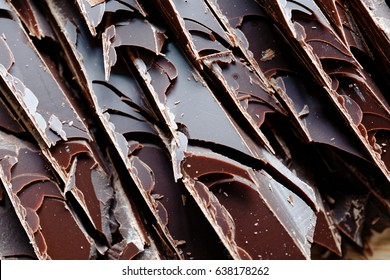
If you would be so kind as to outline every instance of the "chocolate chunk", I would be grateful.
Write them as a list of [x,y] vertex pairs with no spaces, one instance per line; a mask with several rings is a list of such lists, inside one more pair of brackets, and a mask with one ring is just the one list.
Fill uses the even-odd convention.
[[[6,35],[8,45],[12,45],[12,54],[16,59],[9,70],[3,67],[0,70],[0,74],[13,96],[20,104],[21,108],[24,112],[31,120],[37,132],[49,147],[61,139],[57,133],[51,129],[48,123],[50,119],[57,118],[61,123],[64,122],[62,129],[57,126],[52,127],[57,127],[59,132],[68,138],[75,137],[88,137],[84,131],[86,130],[80,119],[77,118],[68,100],[63,94],[57,82],[51,76],[46,67],[19,24],[15,21],[5,18],[0,18],[2,27],[1,32]],[[55,100],[59,102],[48,102],[46,100]],[[36,69],[36,71],[31,71],[29,67]],[[46,102],[39,102],[41,100],[45,100]],[[71,121],[73,125],[68,125]],[[43,81],[38,83],[35,81]]]
[[105,6],[105,1],[99,1],[99,3],[95,2],[91,3],[91,1],[87,0],[77,0],[77,3],[79,8],[81,12],[84,16],[90,31],[93,36],[96,36],[96,27],[98,26],[102,19],[104,14]]
[[[36,254],[39,259],[88,259],[94,257],[95,246],[90,238],[86,236],[69,210],[58,184],[45,166],[44,160],[39,152],[29,144],[13,137],[1,133],[2,153],[1,163],[2,174],[4,174],[4,163],[8,157],[8,162],[15,157],[13,164],[9,167],[10,177],[2,176],[1,179],[6,189],[13,206],[28,236]],[[27,180],[20,180],[19,177],[25,177]],[[17,147],[11,143],[19,143]],[[28,179],[34,175],[36,179]],[[37,167],[32,171],[31,166]]]
[[[224,89],[229,95],[235,105],[252,128],[261,142],[272,152],[272,149],[264,135],[258,127],[262,117],[268,112],[272,110],[275,102],[271,94],[264,89],[270,88],[270,85],[262,79],[263,75],[260,71],[260,77],[251,72],[255,66],[237,62],[245,59],[235,55],[232,51],[233,43],[230,39],[231,37],[218,22],[206,3],[202,1],[189,2],[171,1],[158,1],[167,21],[173,29],[177,29],[177,34],[187,34],[184,38],[180,38],[179,42],[184,49],[191,48],[191,57],[194,63],[198,64],[202,70],[204,65],[211,68],[211,76],[215,76],[218,82],[218,86]],[[253,86],[250,93],[244,92],[243,85],[246,81],[247,77]],[[260,97],[260,102],[271,102],[271,108],[262,108],[262,106],[256,106],[256,100]],[[219,63],[224,64],[228,64],[231,72],[227,73],[220,69]],[[231,83],[230,73],[235,77],[237,85]],[[250,105],[245,105],[251,101],[244,96],[247,94],[253,96]],[[197,11],[191,13],[188,11]],[[249,106],[253,108],[246,108]]]
[[[208,201],[214,201],[212,205],[220,208],[222,213],[227,211],[233,220],[216,216],[213,223],[228,248],[233,251],[231,254],[240,258],[269,259],[310,258],[310,245],[314,231],[315,219],[314,212],[296,195],[275,181],[266,172],[253,170],[205,149],[194,148],[189,153],[183,163],[182,167],[193,192],[207,205]],[[280,238],[274,239],[276,232],[281,234]],[[295,210],[302,215],[294,215]],[[263,243],[259,240],[270,240]],[[203,185],[202,192],[198,189]],[[207,191],[207,196],[201,193]],[[209,211],[210,219],[212,219],[212,215]],[[286,233],[282,228],[287,229]]]
[[159,54],[164,43],[165,37],[163,32],[154,27],[146,21],[138,19],[134,19],[131,23],[115,26],[109,26],[103,35],[103,47],[105,51],[104,55],[105,57],[104,64],[105,62],[106,80],[108,80],[111,67],[116,64],[117,57],[115,49],[120,46],[136,46],[151,50],[153,52]]

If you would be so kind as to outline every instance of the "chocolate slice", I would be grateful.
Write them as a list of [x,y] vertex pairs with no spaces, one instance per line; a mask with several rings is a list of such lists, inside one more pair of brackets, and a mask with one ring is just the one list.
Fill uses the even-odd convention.
[[[352,13],[361,31],[362,29],[362,34],[370,46],[370,49],[374,54],[376,58],[375,61],[381,66],[380,69],[389,76],[390,55],[388,50],[388,46],[390,43],[390,33],[389,28],[390,26],[388,20],[390,14],[390,10],[388,2],[382,1],[353,0],[348,7]],[[384,79],[388,87],[389,83]]]
[[88,259],[96,257],[96,248],[94,243],[90,237],[83,232],[75,218],[69,210],[68,206],[53,173],[50,172],[40,152],[33,146],[14,137],[1,132],[1,157],[0,155],[1,180],[4,185],[13,206],[28,236],[36,254],[39,259]]
[[39,10],[39,3],[36,3],[36,1],[28,0],[25,1],[15,0],[10,1],[10,2],[14,8],[19,17],[27,28],[30,35],[35,37],[41,39],[45,37],[49,37],[53,38],[53,33],[48,24],[45,18]]
[[[233,256],[244,259],[291,259],[310,258],[310,245],[313,236],[316,217],[311,208],[296,195],[277,182],[268,174],[264,170],[256,171],[205,149],[195,148],[190,149],[183,163],[182,167],[186,175],[185,179],[189,187],[199,204],[205,204],[207,210],[206,214],[215,226],[217,232],[225,238],[225,244],[232,252]],[[280,234],[279,238],[275,238],[275,234]]]

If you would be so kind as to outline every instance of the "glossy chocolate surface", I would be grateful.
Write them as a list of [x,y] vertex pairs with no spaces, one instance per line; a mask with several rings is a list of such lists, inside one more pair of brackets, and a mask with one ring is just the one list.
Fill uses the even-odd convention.
[[34,259],[282,259],[349,258],[348,247],[367,255],[371,236],[390,227],[389,154],[387,150],[390,129],[389,84],[385,79],[389,66],[387,27],[381,19],[388,14],[387,4],[364,1],[323,0],[271,1],[240,0],[168,0],[148,1],[144,0],[10,1],[0,0],[0,220],[1,225],[0,258]]

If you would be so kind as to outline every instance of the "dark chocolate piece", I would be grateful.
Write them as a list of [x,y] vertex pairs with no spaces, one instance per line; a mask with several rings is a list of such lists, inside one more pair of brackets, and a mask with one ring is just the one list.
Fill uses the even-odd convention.
[[98,35],[96,29],[101,22],[105,13],[105,12],[114,11],[124,10],[132,12],[136,11],[145,16],[145,13],[140,5],[137,0],[120,1],[116,0],[112,0],[107,2],[99,0],[77,0],[76,2],[84,18],[90,32],[94,36]]
[[339,207],[335,207],[331,212],[332,217],[340,230],[342,231],[353,240],[360,246],[364,245],[361,237],[364,221],[365,223],[365,206],[367,202],[367,196],[350,196],[345,198],[343,202],[336,205]]
[[337,228],[335,223],[332,218],[329,207],[327,205],[324,201],[320,201],[319,204],[320,210],[317,214],[316,226],[313,239],[315,243],[319,244],[340,256],[342,255],[341,244],[342,242],[340,233]]
[[77,4],[81,12],[84,16],[86,20],[88,28],[93,36],[96,36],[96,27],[98,26],[102,19],[104,14],[105,6],[105,1],[99,1],[99,3],[91,3],[91,1],[85,0],[76,0]]
[[[0,74],[9,89],[13,94],[13,98],[17,100],[21,108],[34,125],[36,131],[49,148],[60,140],[66,140],[67,138],[78,137],[89,139],[85,127],[75,113],[66,97],[63,94],[58,84],[52,77],[24,32],[18,22],[8,18],[0,18],[1,24],[1,31],[7,39],[2,41],[8,46],[12,46],[12,50],[8,47],[11,53],[14,58],[14,62],[10,68],[0,67]],[[35,71],[31,71],[29,67],[35,68]],[[45,102],[40,102],[40,100],[45,100]]]
[[39,259],[87,259],[94,258],[96,254],[94,243],[90,237],[84,233],[77,221],[69,210],[68,206],[57,182],[44,161],[41,154],[35,147],[16,138],[5,134],[1,132],[1,159],[0,157],[1,180],[5,187],[14,208],[28,236],[36,254]]
[[53,38],[54,35],[47,22],[46,19],[39,10],[39,4],[37,5],[36,1],[28,0],[11,0],[10,2],[14,8],[20,19],[22,20],[29,32],[29,35],[42,39],[44,37],[49,37]]
[[[277,182],[264,171],[256,171],[205,149],[191,148],[183,162],[182,167],[185,175],[185,179],[198,203],[208,205],[206,215],[212,219],[214,207],[219,208],[220,213],[226,213],[221,216],[217,215],[212,222],[227,247],[233,256],[244,259],[250,258],[257,259],[289,259],[310,258],[310,245],[313,236],[316,217],[312,209],[296,195]],[[280,234],[280,238],[275,238],[275,234]]]

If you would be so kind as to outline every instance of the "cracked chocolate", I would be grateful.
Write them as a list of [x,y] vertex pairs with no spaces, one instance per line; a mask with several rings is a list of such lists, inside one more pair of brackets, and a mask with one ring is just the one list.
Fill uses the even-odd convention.
[[140,259],[342,259],[355,257],[351,250],[367,258],[374,243],[388,232],[390,204],[388,162],[389,100],[385,93],[390,88],[385,74],[389,72],[387,24],[384,20],[388,11],[385,1],[345,1],[341,0],[283,1],[168,0],[150,1],[136,0],[1,1],[0,6],[0,211],[1,220],[0,259]]

